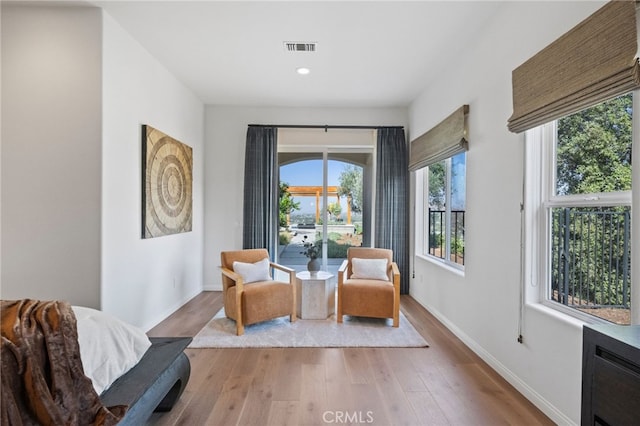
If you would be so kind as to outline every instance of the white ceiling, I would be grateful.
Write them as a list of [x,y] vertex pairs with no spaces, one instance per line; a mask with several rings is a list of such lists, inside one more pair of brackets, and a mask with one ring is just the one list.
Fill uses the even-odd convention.
[[[469,66],[461,55],[464,49],[483,29],[484,24],[505,3],[477,1],[254,1],[91,1],[103,9],[206,104],[229,105],[316,107],[390,107],[407,106],[441,69],[440,64],[454,61],[462,67]],[[293,53],[285,51],[285,41],[318,42],[316,53]],[[312,72],[306,76],[297,75],[295,69],[302,66],[310,68]]]

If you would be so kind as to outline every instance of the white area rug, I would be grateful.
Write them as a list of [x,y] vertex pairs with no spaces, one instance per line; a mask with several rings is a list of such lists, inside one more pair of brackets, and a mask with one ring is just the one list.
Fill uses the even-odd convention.
[[429,345],[414,328],[404,315],[400,312],[400,326],[396,328],[392,327],[392,319],[382,319],[345,316],[343,324],[338,324],[333,315],[326,320],[305,320],[299,319],[291,324],[288,316],[246,326],[244,335],[236,336],[235,322],[225,317],[224,310],[220,310],[193,339],[188,348],[287,347],[424,347]]

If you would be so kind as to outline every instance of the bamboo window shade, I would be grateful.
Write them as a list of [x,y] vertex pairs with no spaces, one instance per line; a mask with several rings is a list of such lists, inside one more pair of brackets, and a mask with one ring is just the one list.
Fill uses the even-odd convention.
[[467,129],[467,116],[469,112],[469,105],[463,105],[453,113],[431,129],[411,142],[409,166],[409,171],[414,171],[468,150]]
[[513,114],[508,121],[508,129],[516,134],[621,95],[640,87],[640,69],[638,57],[637,1],[610,1],[586,19],[517,68],[512,72],[513,100]]

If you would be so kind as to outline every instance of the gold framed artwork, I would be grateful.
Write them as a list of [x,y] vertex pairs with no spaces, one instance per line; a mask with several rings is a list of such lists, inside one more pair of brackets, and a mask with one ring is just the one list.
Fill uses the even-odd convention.
[[193,155],[192,148],[184,144],[149,125],[142,125],[142,238],[151,238],[191,231],[193,207],[192,196],[193,174]]

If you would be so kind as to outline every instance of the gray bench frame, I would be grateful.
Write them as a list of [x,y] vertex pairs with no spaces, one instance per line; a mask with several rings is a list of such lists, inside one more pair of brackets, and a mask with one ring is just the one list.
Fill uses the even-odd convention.
[[105,406],[126,405],[130,407],[118,425],[142,425],[146,423],[154,411],[169,411],[182,393],[189,379],[190,373],[190,362],[184,351],[193,338],[188,337],[170,338],[150,338],[152,344],[138,364],[118,379],[104,392],[100,396],[101,400]]

